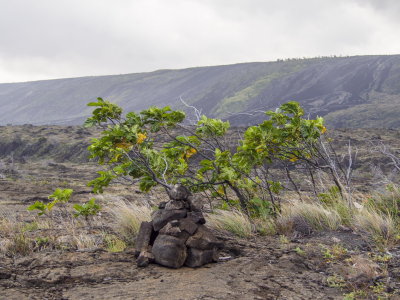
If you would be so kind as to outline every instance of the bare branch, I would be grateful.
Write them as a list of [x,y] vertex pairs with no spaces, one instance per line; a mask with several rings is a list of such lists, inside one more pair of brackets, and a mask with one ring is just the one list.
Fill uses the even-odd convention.
[[200,121],[202,113],[201,110],[198,109],[194,106],[190,105],[183,100],[182,96],[180,96],[179,99],[183,105],[184,105],[188,108],[193,109],[195,118],[196,118],[196,122],[192,122],[192,125],[194,125],[199,121]]

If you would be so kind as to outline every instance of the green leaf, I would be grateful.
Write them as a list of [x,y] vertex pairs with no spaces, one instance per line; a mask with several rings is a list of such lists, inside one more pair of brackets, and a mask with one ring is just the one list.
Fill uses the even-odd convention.
[[49,195],[48,198],[51,199],[65,203],[68,202],[73,192],[73,190],[71,189],[64,189],[56,188],[56,189],[53,194]]
[[100,176],[91,181],[86,185],[94,187],[93,188],[93,192],[96,193],[103,193],[103,188],[109,185],[112,180],[113,179],[117,176],[110,171],[99,171],[97,172]]
[[153,187],[157,185],[157,183],[149,176],[144,176],[140,181],[139,186],[140,190],[146,192],[147,192]]
[[31,211],[36,210],[44,211],[46,210],[46,206],[43,202],[39,201],[36,201],[35,203],[27,207],[27,210]]
[[75,209],[74,217],[77,217],[82,216],[86,218],[89,216],[92,216],[98,214],[101,209],[101,207],[99,204],[95,203],[95,198],[91,198],[90,200],[82,205],[78,204],[76,204],[72,207]]

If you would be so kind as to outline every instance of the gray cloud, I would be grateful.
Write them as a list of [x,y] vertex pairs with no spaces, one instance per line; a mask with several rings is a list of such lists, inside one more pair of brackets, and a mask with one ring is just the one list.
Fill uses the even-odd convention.
[[400,2],[396,0],[357,0],[357,2],[361,5],[369,5],[377,9],[385,11],[399,11],[400,9]]
[[147,71],[164,68],[178,68],[205,65],[224,64],[251,61],[265,61],[280,58],[339,54],[346,55],[400,53],[400,45],[397,36],[400,26],[400,21],[395,17],[400,11],[400,2],[388,0],[307,0],[303,1],[291,0],[168,0],[67,0],[0,0],[0,82],[106,74],[116,74]]

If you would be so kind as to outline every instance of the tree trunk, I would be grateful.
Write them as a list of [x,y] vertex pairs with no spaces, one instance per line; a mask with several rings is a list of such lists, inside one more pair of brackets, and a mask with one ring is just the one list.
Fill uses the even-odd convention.
[[229,182],[226,183],[229,185],[229,186],[235,193],[239,200],[240,205],[242,209],[246,214],[246,215],[250,215],[249,214],[247,206],[248,200],[243,194],[238,187],[235,186]]

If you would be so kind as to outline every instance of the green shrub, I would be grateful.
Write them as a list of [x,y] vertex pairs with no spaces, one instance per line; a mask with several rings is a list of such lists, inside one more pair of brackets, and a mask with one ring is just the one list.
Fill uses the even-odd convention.
[[74,217],[78,217],[80,216],[84,217],[87,221],[90,216],[94,216],[98,214],[100,212],[101,208],[101,206],[99,204],[95,203],[95,198],[92,198],[87,202],[81,205],[80,204],[76,204],[72,207],[75,209]]
[[50,245],[50,238],[48,237],[37,237],[34,239],[35,245],[35,246],[38,250],[42,250],[46,248]]
[[[282,188],[281,184],[275,180],[265,167],[275,162],[283,162],[288,165],[301,162],[306,164],[317,152],[317,146],[320,137],[326,130],[323,124],[323,118],[310,119],[304,117],[304,111],[297,102],[292,101],[281,105],[277,110],[266,112],[267,119],[259,124],[248,128],[240,139],[240,144],[235,150],[224,142],[224,138],[230,126],[229,122],[200,115],[197,124],[191,127],[184,125],[185,114],[181,111],[175,111],[168,107],[161,108],[151,107],[138,113],[130,112],[123,116],[121,107],[98,97],[97,102],[92,102],[87,105],[96,107],[86,122],[86,126],[100,125],[106,128],[102,133],[100,138],[93,139],[88,149],[92,158],[98,159],[99,164],[108,164],[110,170],[98,172],[100,176],[89,182],[95,192],[103,192],[103,188],[109,185],[112,180],[119,176],[129,176],[138,181],[140,189],[146,192],[159,184],[169,191],[174,184],[182,184],[194,192],[207,192],[214,198],[222,199],[230,205],[227,193],[234,194],[243,212],[254,217],[276,214],[279,206],[276,196]],[[271,204],[256,197],[260,194],[269,196]],[[159,139],[160,133],[168,139],[164,142]],[[260,175],[255,174],[255,170],[259,171]],[[178,127],[181,131],[173,131]],[[197,157],[197,163],[192,159]],[[181,136],[178,132],[185,132]]]
[[41,216],[48,213],[52,211],[53,207],[58,203],[62,203],[63,205],[69,201],[73,191],[72,189],[63,189],[57,188],[54,192],[54,193],[48,196],[48,199],[52,199],[54,200],[48,203],[47,204],[41,201],[37,201],[33,204],[29,206],[28,206],[27,210],[31,211],[36,210],[38,210],[38,216]]
[[263,200],[260,198],[257,197],[250,199],[248,206],[249,214],[250,212],[250,217],[255,218],[269,219],[274,213],[274,210],[272,206],[271,202]]

